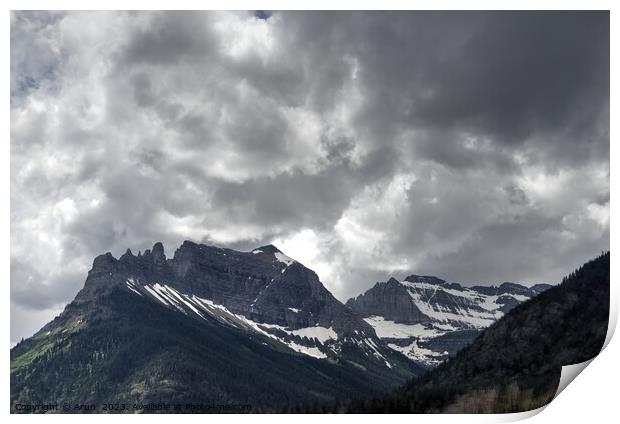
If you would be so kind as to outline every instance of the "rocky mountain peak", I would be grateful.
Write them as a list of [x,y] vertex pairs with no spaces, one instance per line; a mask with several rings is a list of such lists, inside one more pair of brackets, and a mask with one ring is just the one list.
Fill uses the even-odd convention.
[[403,280],[414,283],[424,283],[436,285],[441,285],[446,283],[446,281],[442,279],[438,278],[434,276],[422,276],[413,274],[408,276]]
[[519,284],[508,282],[504,282],[499,286],[498,290],[498,294],[521,294],[526,295],[530,294],[530,290],[526,287]]
[[252,251],[252,253],[265,253],[269,254],[282,253],[278,248],[271,244],[267,244],[269,245],[262,246],[257,248]]
[[179,249],[190,249],[195,248],[199,246],[198,244],[189,240],[184,240]]
[[[93,272],[76,298],[78,304],[90,303],[92,313],[99,313],[98,301],[109,295],[119,295],[118,288],[138,302],[146,299],[160,306],[183,314],[207,325],[214,320],[222,324],[282,343],[298,353],[317,358],[334,358],[352,360],[364,367],[377,367],[384,372],[390,368],[419,369],[380,341],[372,327],[353,311],[342,304],[324,287],[316,273],[282,252],[273,245],[262,246],[250,252],[244,252],[186,241],[176,250],[172,259],[167,260],[162,243],[156,243],[140,257],[134,256],[129,250],[118,261],[109,253],[96,258],[95,268],[102,270]],[[400,290],[406,289],[394,279],[390,284],[397,284]]]
[[393,277],[389,277],[391,278],[385,283],[388,285],[401,285],[401,284],[398,280]]
[[366,292],[354,298],[348,300],[346,305],[362,316],[366,317],[373,316],[382,316],[386,319],[396,321],[402,323],[416,323],[424,321],[426,318],[421,312],[417,306],[412,302],[406,286],[394,278],[390,278],[387,282],[379,282]]
[[110,252],[106,252],[106,253],[98,256],[94,259],[91,272],[106,272],[115,267],[117,260]]

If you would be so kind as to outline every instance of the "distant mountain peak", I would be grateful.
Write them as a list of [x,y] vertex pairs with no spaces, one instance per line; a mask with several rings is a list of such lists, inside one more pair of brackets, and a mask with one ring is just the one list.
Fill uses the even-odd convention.
[[431,366],[435,366],[473,340],[480,331],[490,325],[514,307],[551,287],[542,284],[534,290],[515,283],[505,282],[498,287],[492,286],[464,287],[457,283],[449,283],[442,279],[432,276],[410,275],[401,282],[392,277],[385,283],[379,282],[364,293],[347,301],[346,305],[362,316],[375,330],[378,336],[386,341],[391,348],[404,354],[415,362]]

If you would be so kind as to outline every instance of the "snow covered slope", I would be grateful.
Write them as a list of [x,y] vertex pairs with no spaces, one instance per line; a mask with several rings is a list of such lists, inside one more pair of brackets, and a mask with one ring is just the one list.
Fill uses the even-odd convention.
[[301,328],[294,330],[289,329],[280,325],[256,322],[241,315],[232,312],[227,308],[208,299],[204,299],[197,296],[183,293],[167,285],[158,283],[141,285],[129,277],[126,283],[127,287],[134,293],[141,296],[149,296],[154,300],[166,306],[188,315],[193,315],[205,320],[209,316],[226,325],[253,332],[278,340],[297,352],[317,358],[328,358],[322,351],[328,349],[336,353],[335,349],[338,338],[338,334],[331,328],[322,327],[317,324],[312,327]]

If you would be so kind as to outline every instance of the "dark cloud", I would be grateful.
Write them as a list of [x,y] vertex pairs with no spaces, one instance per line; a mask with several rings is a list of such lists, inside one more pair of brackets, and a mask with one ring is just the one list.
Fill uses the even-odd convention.
[[137,64],[162,65],[176,64],[181,61],[187,60],[194,61],[199,60],[203,61],[208,59],[212,51],[216,47],[214,34],[212,34],[208,19],[204,15],[187,11],[169,11],[165,13],[151,12],[145,12],[135,16],[138,20],[143,17],[147,19],[147,25],[135,28],[128,38],[129,41],[122,51],[122,60],[126,66]]
[[[566,13],[514,12],[477,13],[421,12],[414,14],[304,14],[292,12],[292,20],[299,25],[296,42],[302,39],[326,58],[322,63],[341,70],[342,57],[349,55],[357,60],[365,103],[355,123],[367,127],[375,137],[389,139],[405,128],[424,129],[445,150],[454,149],[459,156],[459,137],[444,137],[448,131],[486,137],[496,146],[535,143],[534,149],[554,142],[550,157],[566,151],[577,151],[576,157],[583,158],[580,147],[589,137],[580,131],[592,132],[592,121],[602,120],[602,128],[608,127],[609,79],[609,21],[607,12]],[[319,90],[329,96],[335,91],[325,82]],[[598,150],[606,151],[606,138],[596,139]],[[341,78],[331,76],[329,83],[342,85]],[[562,132],[561,140],[553,135]],[[452,159],[446,156],[439,161]]]
[[[517,281],[529,284],[544,282],[558,283],[561,277],[598,254],[604,247],[609,245],[609,233],[603,229],[594,227],[580,228],[576,234],[563,231],[562,219],[553,219],[534,213],[516,217],[512,221],[488,225],[476,231],[461,248],[440,257],[429,257],[422,267],[429,274],[441,274],[453,281],[458,281],[471,285],[480,282],[487,284],[491,282]],[[579,238],[579,248],[572,242],[575,238]],[[523,246],[530,246],[527,251],[523,251]],[[535,271],[531,269],[533,263],[536,267]]]
[[163,240],[168,256],[185,239],[245,250],[272,242],[317,271],[325,283],[342,301],[391,276],[425,273],[467,283],[494,283],[502,281],[555,282],[581,262],[609,247],[609,12],[17,12],[11,14],[11,340],[26,336],[52,317],[77,292],[95,255],[108,251],[120,256],[129,246],[135,253]]
[[482,25],[470,38],[459,54],[442,64],[441,69],[435,69],[423,83],[430,86],[431,95],[415,107],[415,117],[422,122],[440,127],[457,126],[479,132],[485,131],[499,142],[522,142],[538,131],[554,131],[572,125],[576,114],[598,114],[609,95],[609,24],[606,13],[545,13],[522,12],[518,13],[493,13],[486,16]]
[[[215,210],[228,209],[232,219],[238,221],[248,221],[266,228],[278,228],[282,231],[289,232],[308,227],[323,230],[333,227],[360,188],[373,183],[382,178],[388,177],[393,172],[397,159],[391,152],[383,149],[370,153],[358,167],[347,162],[330,165],[315,175],[308,175],[298,171],[281,174],[275,177],[262,177],[240,183],[219,183],[213,195],[211,207]],[[333,152],[328,157],[333,157]]]

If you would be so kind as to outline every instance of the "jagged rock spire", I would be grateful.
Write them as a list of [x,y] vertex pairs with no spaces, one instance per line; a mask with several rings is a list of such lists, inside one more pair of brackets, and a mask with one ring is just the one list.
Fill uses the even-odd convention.
[[165,256],[163,244],[160,242],[156,242],[153,247],[152,249],[152,253],[153,261],[155,264],[162,264],[166,262],[166,256]]

